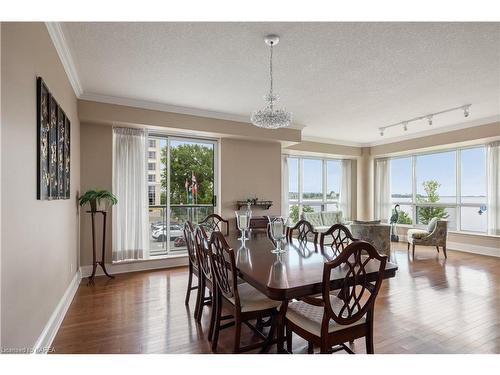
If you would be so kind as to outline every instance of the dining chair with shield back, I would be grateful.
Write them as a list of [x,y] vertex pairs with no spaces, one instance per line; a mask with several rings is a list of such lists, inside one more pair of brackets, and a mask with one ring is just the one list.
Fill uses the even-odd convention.
[[[197,224],[204,226],[207,232],[218,231],[219,231],[226,234],[224,235],[229,235],[229,221],[221,217],[220,215],[216,214],[211,214],[206,217],[200,222]],[[225,226],[225,231],[223,231],[223,226]]]
[[[367,354],[374,354],[373,329],[375,300],[380,289],[387,260],[387,256],[379,254],[372,245],[364,241],[356,241],[348,245],[334,260],[325,263],[323,269],[322,292],[321,297],[304,297],[283,307],[285,315],[287,350],[292,352],[292,331],[310,343],[310,354],[314,345],[319,346],[321,353],[331,353],[342,349],[353,355],[353,351],[344,343],[353,341],[358,338],[365,337]],[[330,279],[343,274],[341,286],[339,291],[330,289]],[[372,275],[369,279],[368,274]]]
[[[216,283],[215,310],[215,321],[212,342],[212,351],[217,352],[219,334],[222,329],[235,325],[235,331],[233,353],[239,353],[260,348],[263,350],[273,339],[280,301],[271,300],[259,291],[247,283],[238,284],[238,275],[234,250],[228,245],[222,233],[215,231],[211,233],[209,253],[212,270],[212,276]],[[242,324],[246,325],[256,334],[264,340],[241,348],[240,341]],[[272,322],[267,336],[250,324],[250,320],[258,320],[267,317],[271,317]],[[226,307],[234,318],[232,322],[222,324],[222,307]]]
[[187,288],[185,300],[185,305],[188,305],[190,299],[191,291],[198,289],[198,286],[192,286],[193,275],[198,278],[199,272],[195,246],[195,233],[193,225],[190,221],[186,221],[183,230],[184,237],[187,249],[188,255],[188,272],[189,272]]
[[306,242],[310,241],[317,244],[318,238],[318,232],[315,231],[311,223],[305,220],[299,220],[293,227],[289,227],[287,231],[287,241],[291,241],[296,232],[296,237],[299,242]]
[[[319,239],[319,243],[320,249],[324,256],[332,259],[339,255],[349,244],[358,240],[353,237],[350,231],[347,227],[341,224],[334,224],[326,231],[320,234]],[[331,254],[328,253],[331,251]]]

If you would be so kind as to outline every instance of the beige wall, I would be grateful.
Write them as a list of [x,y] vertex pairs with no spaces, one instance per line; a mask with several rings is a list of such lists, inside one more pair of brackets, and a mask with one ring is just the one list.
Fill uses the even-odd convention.
[[79,100],[79,114],[81,122],[96,123],[112,125],[118,123],[127,125],[144,125],[150,127],[158,127],[160,128],[188,134],[193,132],[202,133],[209,136],[226,136],[257,140],[272,140],[288,142],[300,142],[301,138],[301,131],[296,129],[285,129],[271,130],[259,128],[247,123],[196,116],[155,110],[145,109],[127,106]]
[[417,150],[431,149],[450,145],[469,144],[475,142],[481,142],[493,138],[500,137],[500,122],[495,122],[487,124],[458,130],[418,138],[371,147],[370,154],[375,157],[400,153],[411,152]]
[[284,148],[284,152],[290,152],[294,154],[298,154],[305,153],[310,155],[312,154],[334,156],[353,158],[361,156],[361,147],[340,145],[334,144],[322,143],[307,141],[303,141],[301,142]]
[[[78,223],[77,195],[80,184],[80,128],[77,113],[77,101],[48,33],[43,23],[2,23],[2,43],[1,64],[2,74],[1,91],[2,141],[1,146],[2,234],[1,291],[2,308],[1,323],[2,329],[1,346],[6,347],[30,347],[35,343],[74,276],[78,266]],[[36,200],[37,141],[36,120],[36,76],[42,76],[71,121],[71,196],[70,200],[48,201]]]
[[[112,191],[112,126],[89,124],[81,122],[81,189],[82,193],[91,189],[104,189]],[[88,207],[84,207],[80,213],[81,226],[80,247],[80,261],[81,265],[92,265],[91,223],[90,215],[85,212]],[[112,259],[111,249],[112,225],[112,213],[110,209],[107,215],[106,244],[106,262],[110,263]],[[102,232],[102,217],[98,214],[96,224],[96,238],[101,240]],[[98,250],[99,255],[102,247],[100,240],[97,242]]]
[[244,141],[232,139],[221,139],[220,155],[221,161],[221,212],[223,217],[234,218],[235,204],[237,200],[244,200],[249,197],[256,196],[260,199],[273,201],[273,206],[268,210],[254,210],[253,215],[273,215],[281,213],[281,144],[276,142],[264,142]]

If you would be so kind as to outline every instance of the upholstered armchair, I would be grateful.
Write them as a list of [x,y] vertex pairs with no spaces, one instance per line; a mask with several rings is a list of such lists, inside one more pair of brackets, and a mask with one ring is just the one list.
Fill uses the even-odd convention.
[[428,246],[435,246],[439,254],[439,247],[442,247],[445,258],[447,258],[446,250],[447,228],[447,220],[438,220],[437,218],[433,218],[428,225],[427,230],[417,229],[409,229],[407,234],[408,246],[408,252],[410,249],[410,245],[412,245],[412,251],[413,259],[415,256],[415,245]]

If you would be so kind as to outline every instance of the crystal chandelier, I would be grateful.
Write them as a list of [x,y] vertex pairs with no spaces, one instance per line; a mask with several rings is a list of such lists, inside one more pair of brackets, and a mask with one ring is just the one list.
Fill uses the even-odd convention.
[[272,64],[273,52],[273,47],[279,43],[279,36],[275,35],[267,35],[264,40],[267,45],[270,46],[270,90],[268,94],[264,95],[264,100],[267,104],[265,108],[260,110],[255,111],[252,113],[251,120],[252,124],[258,127],[270,129],[275,129],[290,126],[292,119],[292,114],[284,109],[275,109],[274,106],[279,100],[279,95],[273,93],[273,68]]

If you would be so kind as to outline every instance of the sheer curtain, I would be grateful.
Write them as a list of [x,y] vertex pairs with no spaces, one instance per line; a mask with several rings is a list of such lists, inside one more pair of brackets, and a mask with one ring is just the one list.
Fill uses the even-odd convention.
[[282,204],[281,210],[283,217],[287,218],[289,215],[288,193],[289,185],[288,187],[289,182],[288,169],[288,156],[286,155],[282,155],[282,197],[281,202],[282,200],[281,206]]
[[390,172],[390,161],[387,159],[377,159],[375,167],[375,220],[381,220],[384,222],[388,222],[391,215],[391,196],[390,179],[391,181]]
[[487,144],[487,180],[488,184],[487,191],[487,202],[488,224],[488,234],[495,235],[500,235],[500,176],[499,172],[500,166],[500,141]]
[[352,200],[351,193],[351,181],[352,161],[348,159],[344,159],[346,160],[342,160],[342,175],[340,197],[340,210],[342,211],[344,219],[349,220],[351,217],[351,204]]
[[113,191],[119,201],[113,208],[113,261],[120,261],[146,258],[149,254],[148,247],[148,233],[146,177],[146,133],[143,129],[113,128]]

